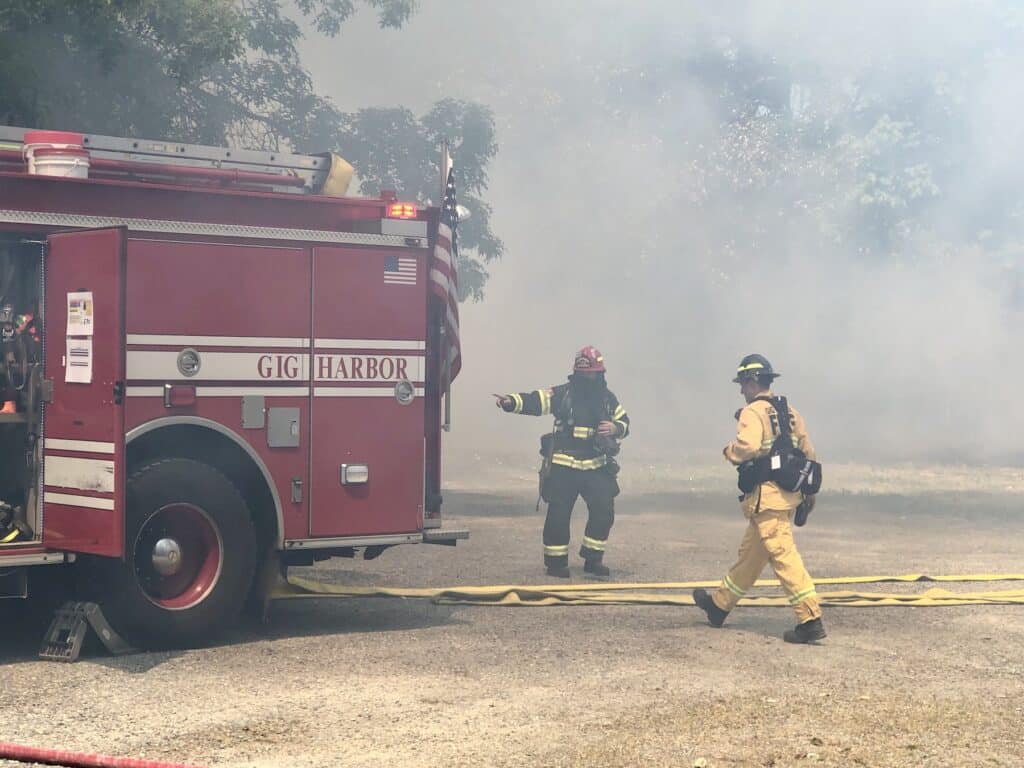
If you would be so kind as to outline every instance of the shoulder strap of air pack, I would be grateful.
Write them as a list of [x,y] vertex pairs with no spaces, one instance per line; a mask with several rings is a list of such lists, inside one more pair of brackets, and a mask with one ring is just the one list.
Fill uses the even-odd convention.
[[780,437],[789,438],[791,434],[791,425],[790,414],[786,397],[782,396],[769,396],[763,395],[754,398],[755,401],[760,400],[770,403],[775,409],[777,414],[780,432]]

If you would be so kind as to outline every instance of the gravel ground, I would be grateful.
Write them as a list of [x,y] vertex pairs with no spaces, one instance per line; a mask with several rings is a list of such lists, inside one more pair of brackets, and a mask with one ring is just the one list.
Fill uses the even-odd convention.
[[[2,741],[215,766],[798,766],[1024,766],[1024,608],[1012,607],[830,609],[824,617],[830,638],[818,647],[790,647],[779,639],[794,617],[783,608],[740,609],[721,631],[708,627],[694,608],[601,606],[541,608],[445,607],[422,601],[317,599],[277,602],[266,627],[244,623],[213,648],[112,658],[94,650],[73,666],[36,661],[33,655],[46,621],[8,603],[0,606],[0,709],[5,717]],[[919,573],[1024,572],[1024,524],[1018,491],[960,493],[947,490],[910,496],[843,493],[824,495],[798,543],[814,576]],[[328,581],[365,585],[422,586],[544,583],[539,537],[541,523],[528,484],[448,494],[446,514],[472,529],[472,538],[457,547],[397,547],[375,561],[336,560],[296,572]],[[730,492],[642,492],[623,494],[608,556],[616,581],[716,579],[731,562],[745,526]],[[583,508],[574,519],[574,542],[581,540]],[[574,581],[585,581],[574,556]]]

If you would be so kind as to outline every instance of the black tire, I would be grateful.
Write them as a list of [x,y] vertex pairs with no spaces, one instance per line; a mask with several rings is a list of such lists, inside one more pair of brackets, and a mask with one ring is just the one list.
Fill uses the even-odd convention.
[[[206,644],[238,617],[252,582],[256,562],[257,542],[249,508],[232,482],[216,469],[191,459],[169,458],[146,464],[128,478],[126,485],[125,561],[106,558],[90,558],[83,564],[90,573],[85,577],[111,626],[131,644],[140,648],[187,647]],[[153,555],[156,541],[169,541],[179,544],[178,571],[170,576],[159,574]]]

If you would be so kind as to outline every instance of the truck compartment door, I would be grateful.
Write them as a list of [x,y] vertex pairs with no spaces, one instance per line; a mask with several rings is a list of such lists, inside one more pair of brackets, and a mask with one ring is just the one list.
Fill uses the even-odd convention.
[[425,255],[421,249],[354,249],[319,247],[314,249],[312,405],[311,536],[330,537],[412,534],[422,531],[424,488],[424,391],[426,331]]
[[119,557],[123,552],[125,463],[124,418],[125,343],[125,260],[127,233],[122,227],[55,234],[47,238],[44,289],[44,378],[52,383],[52,396],[44,408],[43,433],[43,541],[49,548]]

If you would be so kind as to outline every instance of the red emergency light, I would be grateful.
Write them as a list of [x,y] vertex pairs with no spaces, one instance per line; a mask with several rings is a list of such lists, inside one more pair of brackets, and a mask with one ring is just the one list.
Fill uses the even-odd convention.
[[387,218],[412,219],[417,217],[417,205],[410,203],[402,203],[396,202],[390,204],[387,209]]

